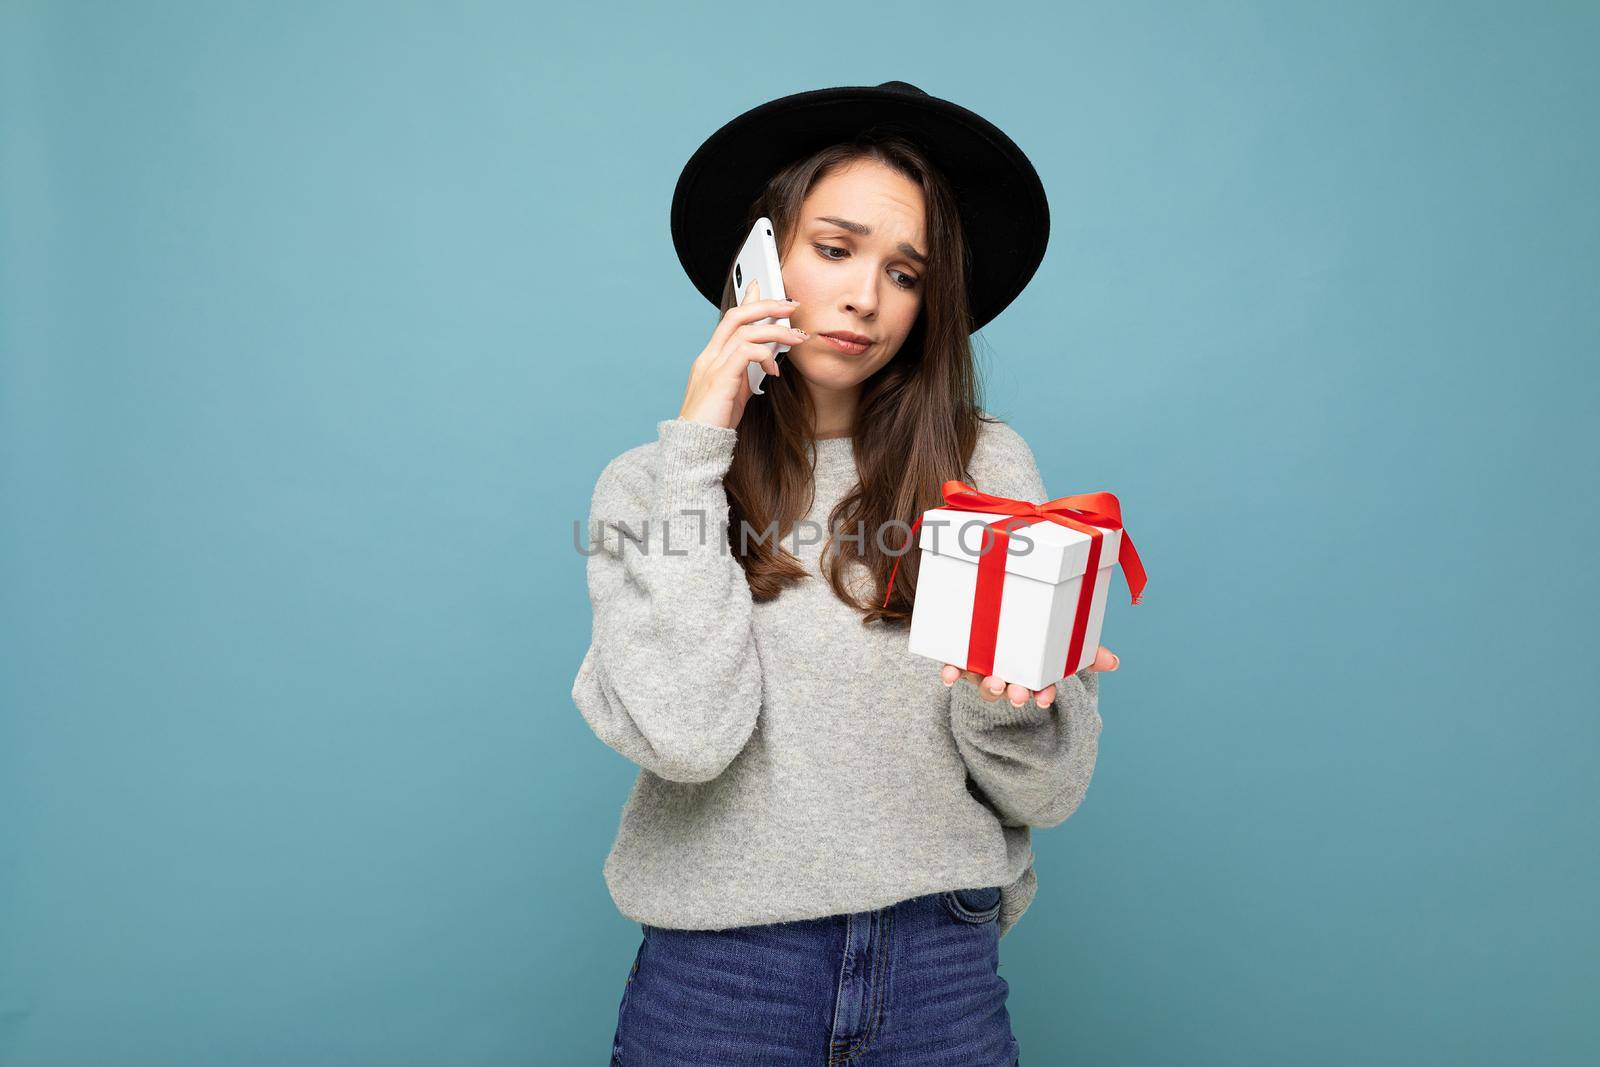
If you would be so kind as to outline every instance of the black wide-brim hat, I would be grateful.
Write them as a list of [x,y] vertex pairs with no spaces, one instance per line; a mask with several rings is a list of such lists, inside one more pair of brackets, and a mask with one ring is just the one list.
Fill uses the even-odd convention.
[[682,170],[672,199],[671,230],[676,251],[693,284],[713,305],[719,308],[728,270],[753,221],[747,215],[755,199],[781,167],[831,144],[848,141],[868,129],[901,134],[917,144],[953,186],[970,253],[968,289],[973,331],[983,327],[1012,302],[1032,278],[1044,256],[1049,236],[1049,210],[1042,182],[1027,156],[1002,130],[974,112],[899,80],[872,86],[847,86],[803,92],[764,103],[727,122],[698,148]]

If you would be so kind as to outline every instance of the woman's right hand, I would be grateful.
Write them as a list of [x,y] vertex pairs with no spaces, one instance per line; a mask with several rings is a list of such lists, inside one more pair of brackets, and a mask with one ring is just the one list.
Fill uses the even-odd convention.
[[727,428],[735,429],[752,394],[746,367],[752,362],[759,362],[769,374],[778,375],[782,372],[764,344],[773,341],[795,346],[810,337],[803,331],[785,327],[777,323],[761,324],[760,319],[788,317],[799,305],[794,301],[759,299],[759,284],[753,279],[746,291],[746,302],[726,310],[705,348],[694,361],[679,418]]

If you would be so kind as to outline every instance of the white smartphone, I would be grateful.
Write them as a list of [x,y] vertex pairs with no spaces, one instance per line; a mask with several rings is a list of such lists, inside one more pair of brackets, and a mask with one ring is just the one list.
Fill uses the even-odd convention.
[[[761,300],[786,299],[780,269],[779,255],[770,219],[764,216],[756,220],[740,249],[733,268],[733,291],[741,305],[746,302],[747,289],[752,281],[758,282]],[[747,366],[747,377],[752,394],[764,395],[760,385],[767,374],[760,364],[751,361]],[[776,360],[792,346],[781,342],[765,342],[765,346]],[[763,325],[775,322],[785,327],[790,326],[789,318],[766,318],[759,320]]]

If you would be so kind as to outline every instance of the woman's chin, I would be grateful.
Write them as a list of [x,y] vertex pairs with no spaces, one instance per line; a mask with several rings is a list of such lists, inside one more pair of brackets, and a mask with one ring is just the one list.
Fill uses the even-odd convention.
[[859,385],[864,379],[861,363],[844,354],[818,356],[809,353],[803,360],[796,360],[789,356],[784,357],[797,368],[803,380],[815,387],[826,389],[847,389]]

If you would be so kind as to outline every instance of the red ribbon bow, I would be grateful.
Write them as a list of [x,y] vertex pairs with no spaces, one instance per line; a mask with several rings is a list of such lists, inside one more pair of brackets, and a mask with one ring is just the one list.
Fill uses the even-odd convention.
[[[992,674],[1010,533],[1045,520],[1088,534],[1091,539],[1063,677],[1072,672],[1081,655],[1097,580],[1104,528],[1122,530],[1118,560],[1129,586],[1132,604],[1138,604],[1147,579],[1137,551],[1123,526],[1118,498],[1107,491],[1062,497],[1041,504],[982,493],[956,479],[943,482],[944,507],[930,509],[998,513],[1006,516],[985,526],[984,542],[979,554],[977,588],[969,639],[967,668],[984,678]],[[919,516],[912,526],[908,552],[915,543],[923,516]],[[888,604],[899,562],[898,557],[890,576],[884,607]]]

